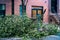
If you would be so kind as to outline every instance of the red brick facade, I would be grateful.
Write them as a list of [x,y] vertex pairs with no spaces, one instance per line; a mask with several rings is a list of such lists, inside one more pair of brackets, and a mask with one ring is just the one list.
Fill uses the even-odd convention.
[[[32,6],[43,6],[43,12],[46,8],[46,11],[44,15],[43,16],[43,21],[44,23],[48,23],[49,21],[49,16],[51,5],[50,7],[51,3],[50,5],[51,1],[52,0],[28,0],[26,7],[26,13],[29,18],[31,18],[32,11],[30,10],[32,10]],[[12,15],[12,0],[0,0],[0,4],[5,4],[6,6],[6,12],[5,10],[6,15]],[[20,9],[19,9],[21,4],[21,0],[14,0],[14,14],[16,15],[20,15]],[[60,10],[59,11],[60,13]]]

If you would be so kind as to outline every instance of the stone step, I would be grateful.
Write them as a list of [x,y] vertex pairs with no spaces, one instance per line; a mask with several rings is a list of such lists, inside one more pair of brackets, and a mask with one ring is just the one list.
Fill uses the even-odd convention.
[[54,21],[58,23],[59,25],[60,21],[60,17],[59,16],[55,14],[51,14],[50,17],[53,21],[52,22]]

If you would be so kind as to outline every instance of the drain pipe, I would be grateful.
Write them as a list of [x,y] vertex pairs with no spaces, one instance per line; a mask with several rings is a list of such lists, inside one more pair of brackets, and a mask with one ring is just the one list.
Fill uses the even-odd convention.
[[14,15],[14,0],[12,0],[12,15]]

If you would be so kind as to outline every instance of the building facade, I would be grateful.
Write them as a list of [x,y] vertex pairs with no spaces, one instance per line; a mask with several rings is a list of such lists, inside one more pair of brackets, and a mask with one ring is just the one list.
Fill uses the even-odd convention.
[[[51,0],[28,0],[27,5],[25,2],[26,6],[26,15],[30,18],[36,18],[36,14],[41,14],[39,15],[43,14],[43,21],[44,23],[48,23],[49,21],[49,15],[52,14],[56,14],[60,15],[60,0],[53,0],[55,1]],[[10,15],[14,14],[15,15],[20,15],[18,16],[22,15],[22,11],[21,13],[22,9],[21,7],[23,6],[21,6],[22,4],[21,0],[0,0],[0,15]],[[55,4],[55,5],[54,6],[54,4]]]

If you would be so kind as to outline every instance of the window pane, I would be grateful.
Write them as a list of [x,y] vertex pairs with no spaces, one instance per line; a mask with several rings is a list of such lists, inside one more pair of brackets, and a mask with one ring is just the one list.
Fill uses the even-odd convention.
[[2,5],[0,5],[0,10],[2,10]]
[[20,16],[22,16],[22,5],[20,5]]
[[38,10],[38,14],[42,14],[42,10]]
[[0,17],[1,15],[5,16],[5,5],[4,4],[0,4]]
[[5,10],[5,5],[2,5],[2,10]]
[[5,5],[1,4],[0,5],[0,10],[5,10]]
[[33,19],[34,18],[36,18],[36,10],[32,10]]
[[51,12],[53,13],[57,13],[57,0],[51,0]]

